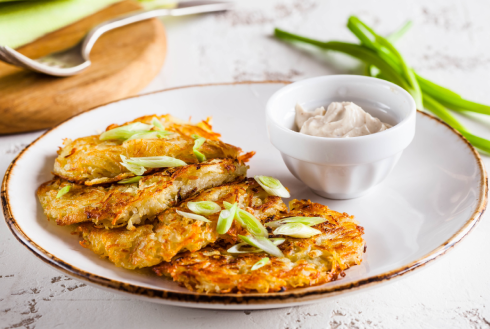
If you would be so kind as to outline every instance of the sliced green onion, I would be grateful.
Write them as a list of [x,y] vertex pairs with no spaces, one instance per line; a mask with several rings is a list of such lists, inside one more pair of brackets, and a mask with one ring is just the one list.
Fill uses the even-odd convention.
[[217,232],[220,234],[225,234],[230,228],[232,224],[238,208],[238,204],[234,203],[230,209],[226,209],[222,211],[220,213],[217,225]]
[[267,238],[262,236],[246,236],[238,235],[239,238],[250,245],[260,249],[267,253],[277,257],[284,257],[284,256],[281,250],[271,241]]
[[275,221],[269,222],[264,225],[267,227],[271,227],[275,228],[287,223],[301,223],[308,226],[313,226],[324,222],[328,220],[327,219],[320,217],[291,217],[287,218],[283,218]]
[[60,198],[64,195],[68,193],[70,191],[71,187],[70,185],[64,187],[60,190],[59,190],[56,196],[56,198]]
[[228,249],[227,252],[231,254],[236,254],[255,253],[259,253],[263,252],[263,250],[250,246],[248,243],[244,242],[237,244]]
[[172,134],[171,132],[163,131],[144,131],[146,132],[142,132],[134,134],[125,141],[140,139],[157,139],[164,138],[170,134]]
[[[258,253],[263,252],[263,250],[250,246],[248,243],[244,242],[235,245],[226,251],[229,253],[233,254],[254,253]],[[270,239],[269,239],[273,244],[277,246],[283,243],[287,239],[281,238],[272,238]],[[248,246],[248,248],[243,248],[244,246]]]
[[192,134],[191,137],[196,140],[197,139],[202,138],[200,136],[196,134]]
[[277,246],[285,242],[287,240],[284,238],[271,238],[268,240],[272,241],[273,244]]
[[[237,211],[235,217],[241,226],[245,228],[248,232],[256,236],[268,237],[268,232],[267,230],[258,219],[248,212],[237,207]],[[223,204],[228,211],[232,208],[232,204],[225,201],[224,200]]]
[[177,210],[176,209],[177,214],[181,215],[183,217],[192,219],[204,222],[212,222],[205,217],[200,215],[199,215],[191,213],[184,212]]
[[122,161],[120,164],[127,168],[130,171],[136,175],[138,175],[139,176],[144,174],[146,170],[144,166],[132,164],[128,162],[128,157],[127,159],[124,155],[120,155]]
[[200,137],[196,139],[194,144],[193,149],[194,154],[200,162],[206,161],[206,159],[205,155],[201,153],[198,149],[203,145],[206,140],[205,138]]
[[222,209],[219,205],[214,202],[210,201],[199,201],[197,202],[187,202],[187,207],[194,213],[202,215],[210,215],[218,212]]
[[268,194],[281,197],[289,198],[290,194],[288,190],[284,187],[278,179],[272,177],[266,176],[255,176],[254,178],[259,184]]
[[149,125],[139,122],[115,128],[107,131],[101,134],[99,138],[101,140],[114,140],[112,139],[121,140],[125,140],[137,133],[148,131],[154,126]]
[[147,168],[152,168],[175,167],[184,166],[187,164],[183,161],[172,157],[166,156],[156,156],[152,157],[137,157],[127,158],[124,162],[131,165],[140,166]]
[[134,177],[133,177],[125,179],[118,181],[118,184],[127,184],[139,182],[143,177],[144,176],[136,176]]
[[248,212],[241,209],[237,209],[236,217],[238,221],[241,225],[247,229],[247,231],[256,236],[259,236],[268,237],[268,233],[267,229],[263,226],[261,222]]
[[285,235],[297,238],[309,238],[315,235],[321,234],[322,232],[309,226],[305,225],[301,223],[288,223],[277,228],[273,233],[276,235]]
[[157,117],[153,117],[151,122],[153,126],[157,128],[161,131],[165,131],[165,129],[161,122]]
[[226,201],[223,201],[223,207],[224,205],[225,209],[230,210],[233,205],[233,204],[230,203]]
[[252,266],[251,271],[257,270],[258,269],[266,265],[271,264],[271,260],[267,257],[264,257]]

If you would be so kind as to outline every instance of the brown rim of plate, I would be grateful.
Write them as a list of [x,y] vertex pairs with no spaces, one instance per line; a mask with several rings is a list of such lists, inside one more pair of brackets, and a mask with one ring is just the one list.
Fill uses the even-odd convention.
[[[65,122],[89,111],[87,111],[70,118],[50,129],[24,148],[11,163],[6,172],[1,189],[1,197],[5,219],[8,226],[16,238],[28,249],[45,262],[69,275],[99,286],[131,294],[136,297],[157,299],[161,302],[186,302],[208,304],[223,304],[256,305],[274,303],[282,304],[312,301],[345,293],[376,285],[376,284],[398,278],[419,268],[429,263],[445,253],[463,239],[479,221],[486,208],[488,199],[488,180],[484,165],[476,149],[457,131],[441,120],[429,114],[419,111],[419,113],[445,126],[458,136],[470,150],[479,166],[481,174],[480,202],[472,215],[460,230],[444,243],[429,253],[419,259],[397,269],[378,275],[334,287],[326,287],[318,286],[301,288],[280,293],[222,294],[209,294],[189,292],[175,292],[143,287],[110,279],[90,273],[72,266],[51,254],[39,246],[24,233],[17,223],[11,212],[7,187],[12,170],[27,149],[31,147],[48,133],[56,129]],[[289,81],[247,81],[236,83],[221,83],[192,85],[166,89],[122,99],[123,100],[179,89],[197,87],[244,84],[289,84]],[[107,104],[88,110],[92,111]],[[120,102],[121,100],[108,103]]]

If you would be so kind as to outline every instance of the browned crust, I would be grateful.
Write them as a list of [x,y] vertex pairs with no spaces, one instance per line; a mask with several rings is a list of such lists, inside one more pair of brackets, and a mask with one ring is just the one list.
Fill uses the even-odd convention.
[[[120,125],[112,124],[105,131],[137,122],[149,124],[154,117],[164,121],[165,129],[176,134],[171,139],[141,139],[126,141],[100,140],[100,135],[85,136],[74,140],[66,138],[55,160],[53,174],[69,181],[91,186],[112,183],[135,175],[121,164],[121,156],[132,157],[167,155],[183,161],[188,164],[200,163],[193,152],[194,140],[192,136],[196,134],[207,139],[201,146],[200,150],[207,160],[228,158],[237,159],[242,152],[241,148],[219,141],[220,134],[212,131],[211,117],[196,124],[184,122],[168,114],[160,115],[153,114],[136,118],[132,121]],[[159,170],[151,169],[145,172],[149,174]]]
[[237,234],[246,234],[245,230],[235,222],[226,234],[219,235],[216,229],[219,213],[210,214],[206,216],[210,223],[184,218],[175,211],[192,212],[188,207],[188,201],[214,201],[223,208],[223,202],[227,201],[231,203],[237,202],[243,208],[252,209],[257,219],[263,221],[270,217],[278,216],[287,212],[287,207],[279,197],[268,195],[253,178],[249,178],[203,190],[182,202],[177,206],[169,208],[158,215],[158,221],[154,221],[151,225],[141,225],[129,231],[125,228],[113,229],[96,228],[90,223],[82,224],[77,228],[84,240],[80,242],[82,246],[109,260],[118,266],[128,269],[148,267],[156,265],[163,261],[170,261],[178,253],[182,251],[196,251],[218,240],[225,240],[233,244],[238,240]]
[[[286,239],[278,247],[283,253],[284,257],[269,256],[264,253],[231,255],[226,251],[233,245],[221,240],[202,249],[182,253],[153,267],[154,272],[158,275],[170,277],[181,285],[192,291],[202,292],[229,293],[247,293],[258,292],[262,293],[283,292],[293,289],[316,286],[333,281],[346,275],[344,271],[352,266],[361,264],[365,243],[362,237],[364,233],[363,227],[359,226],[352,216],[334,211],[323,205],[306,200],[296,200],[290,201],[290,211],[282,211],[266,218],[267,222],[287,217],[301,216],[308,217],[319,217],[326,218],[325,222],[313,226],[320,234],[307,238],[296,238],[285,236],[274,236]],[[256,270],[251,270],[252,266],[265,257],[269,257],[272,264],[264,266]],[[269,233],[274,234],[271,228]]]
[[[300,289],[284,293],[254,294],[198,294],[190,292],[182,292],[166,291],[162,289],[153,289],[108,279],[79,269],[59,259],[42,248],[30,239],[22,230],[17,223],[11,211],[7,187],[12,170],[25,151],[50,132],[56,129],[64,122],[46,132],[31,143],[13,160],[7,170],[2,183],[1,194],[4,215],[7,224],[14,236],[28,249],[46,263],[71,276],[103,288],[109,288],[141,298],[151,298],[162,303],[178,302],[182,305],[195,305],[195,303],[207,304],[211,309],[216,304],[261,305],[274,303],[283,304],[314,301],[327,297],[332,297],[343,293],[355,291],[366,287],[370,287],[382,282],[399,278],[433,261],[444,254],[469,234],[480,220],[487,206],[488,200],[488,177],[483,163],[476,149],[457,131],[441,120],[429,114],[419,111],[417,112],[445,126],[459,137],[466,144],[473,155],[480,169],[481,177],[480,202],[464,226],[443,244],[419,259],[409,264],[392,271],[335,287],[318,287],[314,289]],[[167,89],[150,93],[150,94],[191,87],[242,84],[265,83],[281,83],[286,84],[291,83],[286,81],[264,81],[259,82],[222,83],[186,86]],[[128,97],[130,98],[141,97],[149,94]]]
[[[176,183],[192,186],[195,176],[208,167],[220,171],[215,175],[214,182],[208,183],[209,187],[240,178],[245,167],[232,159],[215,159],[207,162],[179,167],[168,168],[152,175],[144,176],[139,183],[146,181],[154,183],[133,193],[127,193],[125,185],[97,186],[88,186],[71,183],[58,177],[42,184],[37,191],[37,195],[47,217],[56,221],[57,225],[71,225],[77,223],[92,221],[97,224],[102,224],[107,227],[120,226],[122,219],[125,224],[128,220],[127,211],[132,208],[142,206],[143,200],[155,200],[161,196],[167,198],[165,202],[173,206],[181,199],[189,196],[197,191],[196,186],[193,190],[174,187]],[[68,185],[72,186],[68,198],[56,199],[58,189]],[[162,209],[157,212],[165,210],[165,206],[161,205]],[[178,197],[174,200],[169,198]],[[149,216],[154,217],[157,213]]]

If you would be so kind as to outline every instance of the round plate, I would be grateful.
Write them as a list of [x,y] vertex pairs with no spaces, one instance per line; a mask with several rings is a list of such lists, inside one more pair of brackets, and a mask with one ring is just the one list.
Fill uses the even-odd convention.
[[[279,154],[268,141],[265,125],[265,102],[286,82],[265,82],[198,86],[167,90],[118,101],[79,115],[48,131],[19,154],[8,169],[2,187],[2,197],[6,221],[17,239],[46,263],[76,278],[115,292],[125,293],[154,302],[193,307],[224,309],[256,309],[282,307],[312,302],[382,285],[422,267],[447,251],[468,234],[478,221],[486,207],[488,190],[486,173],[478,154],[464,138],[444,123],[426,114],[418,112],[416,138],[403,154],[392,174],[368,196],[352,200],[334,201],[318,197],[289,173]],[[197,121],[212,115],[215,130],[221,133],[224,141],[239,146],[246,151],[256,150],[257,154],[250,162],[249,176],[260,174],[278,177],[290,189],[294,198],[307,199],[327,205],[332,209],[354,215],[364,228],[367,248],[362,264],[346,271],[346,277],[324,285],[271,294],[198,294],[181,287],[168,279],[153,275],[149,270],[132,271],[119,268],[78,245],[78,236],[70,235],[71,229],[47,221],[35,195],[35,191],[40,184],[52,178],[51,172],[57,149],[65,138],[73,139],[103,131],[110,123],[123,123],[141,115],[169,113],[178,117]]]

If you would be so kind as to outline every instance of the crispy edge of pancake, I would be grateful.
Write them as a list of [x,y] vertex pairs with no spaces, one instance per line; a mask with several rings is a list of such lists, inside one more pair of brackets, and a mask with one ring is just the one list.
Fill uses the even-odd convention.
[[206,216],[212,223],[207,223],[183,217],[177,214],[177,210],[191,212],[186,205],[188,201],[214,201],[224,209],[223,200],[231,203],[238,202],[241,208],[253,212],[257,219],[263,222],[268,218],[287,211],[287,207],[278,196],[270,196],[258,185],[254,179],[249,179],[238,183],[230,183],[202,191],[197,195],[182,202],[179,206],[168,209],[158,216],[159,221],[152,225],[137,226],[133,231],[122,229],[113,229],[109,230],[96,228],[90,223],[80,225],[77,230],[83,239],[80,243],[82,246],[91,250],[101,257],[107,258],[117,266],[129,269],[153,266],[163,261],[169,261],[178,253],[186,250],[194,252],[217,240],[225,240],[231,243],[237,242],[237,234],[246,234],[246,231],[235,222],[226,235],[219,235],[216,230],[219,213]]
[[221,134],[213,131],[212,124],[212,118],[207,116],[206,120],[203,120],[195,124],[190,123],[190,117],[188,121],[180,119],[169,114],[159,115],[153,114],[139,117],[131,121],[129,121],[119,125],[117,124],[112,124],[107,127],[106,131],[119,127],[134,123],[139,122],[147,124],[151,124],[152,119],[155,117],[161,121],[163,120],[162,124],[166,127],[170,125],[177,125],[183,128],[181,133],[189,136],[195,132],[194,127],[200,128],[200,136],[206,138],[206,139],[217,140],[221,137]]
[[[147,219],[152,219],[163,211],[195,193],[207,188],[217,186],[243,178],[246,174],[247,166],[230,159],[217,159],[205,162],[181,167],[170,168],[163,172],[143,177],[138,183],[119,185],[114,184],[108,187],[97,186],[93,187],[70,183],[60,178],[44,183],[38,188],[37,193],[45,214],[50,219],[55,220],[58,225],[68,225],[90,221],[108,228],[117,227],[128,224],[129,228],[134,224],[141,224]],[[56,198],[58,191],[68,185],[72,186],[71,190],[60,198]]]
[[[320,216],[328,219],[325,223],[319,224],[313,227],[320,230],[322,234],[305,239],[294,238],[283,236],[287,240],[278,247],[283,251],[285,257],[277,258],[264,253],[231,255],[226,251],[230,246],[222,241],[195,252],[186,252],[178,255],[170,262],[164,262],[154,267],[154,271],[157,275],[170,277],[181,285],[193,291],[209,293],[243,293],[258,292],[262,293],[279,292],[296,288],[318,285],[337,280],[339,276],[345,276],[345,270],[354,265],[359,265],[362,261],[362,256],[364,249],[364,241],[362,237],[364,230],[351,216],[333,211],[325,206],[305,200],[293,200],[290,205],[291,209],[287,215],[281,217],[302,216]],[[252,272],[252,266],[264,257],[270,257],[271,263]],[[271,218],[267,220],[278,220]]]
[[[158,156],[164,155],[174,157],[189,164],[200,163],[193,152],[194,140],[191,133],[203,134],[203,130],[194,126],[190,128],[174,127],[173,131],[184,131],[190,135],[180,134],[174,138],[150,139],[138,139],[126,141],[109,140],[101,141],[98,135],[79,138],[73,141],[68,139],[64,141],[64,147],[58,151],[58,156],[55,161],[53,174],[68,180],[87,185],[95,185],[115,182],[122,179],[136,176],[122,165],[120,156],[133,157]],[[242,150],[238,147],[225,143],[219,140],[207,139],[200,148],[200,152],[205,155],[208,160],[220,158],[241,159],[245,155],[240,155]],[[158,169],[147,169],[146,174],[158,171]]]

